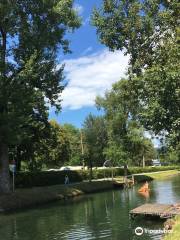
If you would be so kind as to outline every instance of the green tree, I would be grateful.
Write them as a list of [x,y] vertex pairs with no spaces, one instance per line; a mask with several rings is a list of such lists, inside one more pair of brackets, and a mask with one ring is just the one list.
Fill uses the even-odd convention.
[[142,1],[138,0],[132,1],[120,0],[122,1],[110,0],[104,0],[102,6],[99,10],[95,9],[93,14],[92,21],[93,25],[97,27],[97,33],[101,42],[110,48],[110,50],[123,50],[125,54],[129,54],[130,58],[129,71],[129,96],[133,96],[138,115],[139,119],[146,129],[151,130],[156,134],[163,134],[169,137],[173,135],[177,145],[180,139],[178,131],[179,127],[179,119],[180,111],[179,107],[180,99],[179,88],[180,90],[179,75],[179,34],[180,30],[178,25],[180,9],[180,3],[177,1],[170,1],[148,0]]
[[65,124],[64,123],[63,128],[66,132],[68,140],[69,140],[70,148],[70,155],[69,164],[72,165],[82,165],[82,155],[81,144],[80,140],[81,136],[80,130],[71,124]]
[[58,124],[55,120],[50,120],[49,125],[41,129],[31,126],[32,133],[29,136],[29,138],[24,139],[22,143],[12,148],[10,156],[13,156],[18,168],[17,170],[20,171],[21,169],[21,161],[27,170],[34,171],[42,170],[42,168],[55,168],[60,167],[66,163],[70,162],[71,158],[71,138],[72,138],[64,127]]
[[10,187],[8,157],[8,146],[22,141],[26,134],[26,127],[42,118],[47,121],[47,116],[48,104],[56,107],[57,110],[60,110],[60,98],[59,96],[63,89],[63,66],[57,68],[57,52],[62,49],[65,53],[69,52],[68,44],[68,40],[64,38],[67,31],[72,31],[80,26],[80,20],[77,15],[76,11],[73,10],[73,0],[42,0],[22,1],[14,0],[13,2],[9,0],[0,2],[0,96],[0,192],[10,192]]
[[156,155],[156,152],[154,147],[152,141],[145,136],[145,131],[138,121],[129,121],[128,125],[127,136],[127,144],[126,142],[127,150],[129,151],[132,164],[135,165],[141,166],[145,166],[146,164],[150,164],[152,159],[154,159]]
[[[14,160],[16,164],[16,169],[18,172],[22,170],[22,166],[32,171],[36,170],[41,169],[42,165],[42,159],[41,161],[37,161],[37,157],[36,159],[35,154],[38,148],[38,151],[43,148],[44,144],[43,144],[45,140],[50,139],[51,129],[52,129],[49,123],[50,122],[48,122],[37,121],[32,124],[27,126],[26,129],[26,135],[21,142],[16,144],[16,145],[9,146],[9,157],[10,161]],[[40,153],[40,156],[42,156],[42,153]]]
[[36,149],[34,155],[35,161],[40,164],[41,167],[43,165],[47,167],[47,168],[52,167],[59,167],[70,160],[71,149],[70,148],[70,143],[66,130],[54,120],[50,120],[50,133],[48,137],[49,138],[41,139],[40,144],[35,145]]
[[129,80],[123,79],[113,85],[111,90],[105,94],[105,98],[97,97],[96,102],[98,108],[103,108],[105,115],[107,127],[108,137],[108,144],[104,152],[109,159],[116,165],[121,165],[125,163],[137,165],[141,165],[143,157],[151,158],[148,155],[154,156],[154,149],[151,141],[146,138],[144,130],[142,126],[138,120],[137,113],[137,108],[135,103],[132,98],[132,95],[129,94]]
[[173,39],[173,35],[176,31],[179,13],[179,5],[178,1],[154,0],[147,0],[143,1],[139,0],[130,1],[124,0],[119,1],[113,0],[103,0],[102,8],[93,10],[92,23],[97,29],[97,33],[100,41],[112,50],[124,50],[125,54],[129,54],[130,58],[130,64],[129,73],[140,74],[143,68],[149,67],[156,60],[157,54],[157,49],[164,40],[168,37]]
[[146,129],[151,130],[156,134],[163,134],[166,136],[174,138],[174,143],[176,142],[178,145],[180,138],[179,134],[180,120],[180,71],[180,66],[178,54],[179,50],[179,47],[176,42],[174,42],[167,40],[163,45],[162,49],[159,52],[159,56],[155,63],[143,73],[139,77],[132,79],[132,84],[137,91],[137,95],[139,99],[139,117]]
[[102,166],[105,160],[104,151],[105,148],[107,144],[107,135],[106,122],[103,116],[95,116],[91,114],[89,114],[86,118],[83,125],[83,132],[86,148],[86,157],[88,162],[88,166],[90,167],[95,166]]

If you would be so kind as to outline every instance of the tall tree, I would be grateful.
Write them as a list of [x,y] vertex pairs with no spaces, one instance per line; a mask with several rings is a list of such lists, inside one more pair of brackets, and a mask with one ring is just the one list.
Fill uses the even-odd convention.
[[178,1],[154,0],[143,0],[145,1],[137,0],[132,1],[122,0],[104,0],[101,9],[95,9],[93,13],[92,20],[93,25],[97,27],[97,32],[100,41],[112,50],[124,50],[125,54],[129,54],[130,58],[130,64],[129,73],[140,74],[143,68],[146,68],[152,65],[156,58],[157,54],[157,48],[164,39],[168,37],[172,38],[177,26],[179,13],[179,5]]
[[106,123],[104,117],[100,116],[98,116],[98,117],[91,114],[89,114],[86,118],[83,125],[83,132],[86,148],[86,154],[88,162],[89,167],[96,166],[102,166],[105,160],[104,151],[105,148],[107,144],[107,134]]
[[72,165],[79,165],[83,164],[82,153],[81,139],[81,135],[80,130],[71,124],[67,124],[67,123],[63,125],[63,128],[66,133],[67,137],[69,141],[70,147],[70,155],[69,164]]
[[50,132],[49,136],[45,138],[40,140],[40,143],[35,145],[34,159],[36,164],[41,163],[39,164],[42,168],[42,164],[43,165],[49,168],[50,167],[59,167],[70,160],[71,153],[69,137],[66,130],[54,120],[50,120]]
[[180,97],[179,90],[180,86],[179,79],[180,72],[179,59],[179,22],[180,4],[178,1],[152,0],[153,1],[145,0],[144,1],[138,0],[133,1],[119,0],[104,0],[102,6],[99,10],[95,9],[93,14],[92,21],[97,28],[97,33],[101,42],[110,48],[110,50],[123,50],[125,54],[129,54],[130,58],[129,75],[129,95],[134,97],[139,115],[138,116],[145,128],[152,131],[156,134],[174,135],[178,145],[179,140],[179,119],[180,111],[179,107]]
[[122,79],[113,85],[111,90],[107,92],[104,97],[97,97],[96,102],[98,108],[103,108],[105,115],[107,127],[108,137],[108,144],[104,152],[109,159],[116,165],[121,165],[125,163],[130,163],[138,166],[142,162],[143,156],[146,157],[149,150],[152,154],[153,157],[153,147],[151,142],[145,137],[145,133],[143,128],[139,121],[137,116],[138,110],[136,102],[133,99],[129,92],[130,83],[129,80]]
[[68,40],[64,38],[67,31],[72,31],[80,26],[80,20],[77,15],[76,11],[73,10],[73,0],[33,0],[29,1],[9,0],[2,0],[0,4],[0,192],[9,192],[10,188],[8,158],[8,146],[21,141],[26,134],[26,127],[37,121],[43,119],[47,122],[47,116],[48,104],[56,107],[57,110],[60,110],[60,100],[59,96],[63,89],[63,66],[57,68],[57,52],[62,49],[65,53],[69,52],[68,44]]

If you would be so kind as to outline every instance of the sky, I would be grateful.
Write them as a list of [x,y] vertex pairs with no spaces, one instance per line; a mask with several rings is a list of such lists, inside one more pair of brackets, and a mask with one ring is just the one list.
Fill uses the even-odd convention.
[[98,40],[95,27],[91,26],[90,19],[91,14],[94,7],[100,7],[102,0],[75,0],[74,7],[82,18],[82,26],[72,34],[66,35],[71,42],[70,47],[72,54],[64,55],[59,55],[59,59],[60,65],[65,62],[65,78],[68,84],[61,96],[62,102],[62,111],[57,116],[51,108],[50,112],[50,119],[56,119],[60,124],[71,123],[77,127],[81,127],[86,116],[90,113],[97,115],[103,114],[97,110],[95,106],[95,99],[97,95],[103,96],[106,91],[111,89],[112,83],[117,82],[121,77],[125,76],[128,64],[128,56],[125,57],[122,52],[118,51],[114,52],[110,52],[107,47],[101,44]]

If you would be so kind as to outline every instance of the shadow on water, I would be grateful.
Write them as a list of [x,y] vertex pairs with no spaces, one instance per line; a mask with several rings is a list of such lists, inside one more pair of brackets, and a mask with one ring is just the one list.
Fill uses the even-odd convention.
[[[152,239],[157,240],[161,238],[161,234],[157,233],[152,233],[152,230],[162,229],[163,225],[163,222],[158,220],[144,219],[140,218],[135,220],[130,219],[129,214],[130,210],[144,203],[174,203],[180,201],[180,176],[161,181],[154,181],[150,183],[151,192],[149,196],[140,195],[137,190],[139,186],[136,186],[128,190],[120,190],[104,192],[90,195],[82,196],[66,202],[49,204],[43,207],[38,208],[12,214],[2,215],[0,217],[0,239],[5,240],[50,240],[71,239],[69,240],[83,239],[87,240],[92,239],[134,240],[139,239],[145,240]],[[142,227],[145,233],[140,236],[137,236],[134,231],[138,227]],[[151,232],[147,232],[149,229]]]

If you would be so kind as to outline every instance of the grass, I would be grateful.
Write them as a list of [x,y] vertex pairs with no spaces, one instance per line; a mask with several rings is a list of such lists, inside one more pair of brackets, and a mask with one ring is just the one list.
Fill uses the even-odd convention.
[[159,180],[161,179],[168,178],[175,175],[180,174],[180,171],[176,170],[169,170],[167,171],[158,172],[152,173],[145,173],[145,175],[152,177],[154,179],[159,179]]
[[175,225],[173,226],[172,233],[167,234],[164,238],[164,240],[180,240],[180,216],[177,216],[175,219]]

